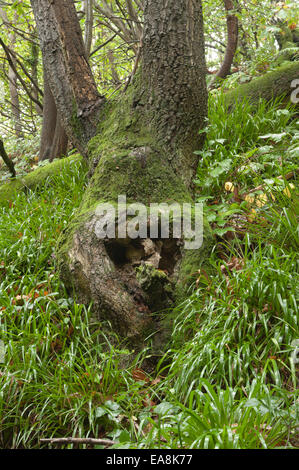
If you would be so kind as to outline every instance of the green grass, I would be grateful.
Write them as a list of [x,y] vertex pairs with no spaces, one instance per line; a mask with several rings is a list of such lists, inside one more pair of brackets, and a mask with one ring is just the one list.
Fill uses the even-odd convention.
[[[111,431],[117,432],[123,428],[121,415],[124,411],[118,401],[126,407],[126,422],[140,400],[139,390],[143,384],[136,383],[130,372],[135,366],[137,358],[126,371],[122,365],[129,353],[115,338],[105,336],[102,325],[93,323],[88,309],[76,304],[66,294],[54,270],[55,258],[55,245],[60,232],[64,229],[81,199],[84,188],[85,175],[78,162],[69,173],[64,173],[58,178],[52,178],[38,191],[18,195],[12,207],[1,207],[0,252],[0,337],[6,346],[5,363],[0,365],[0,447],[39,447],[39,439],[43,437],[73,435],[85,437],[94,436]],[[130,389],[130,398],[126,395]]]
[[[299,135],[294,109],[281,110],[278,103],[267,107],[262,103],[255,113],[248,103],[238,104],[233,113],[228,113],[220,96],[211,103],[206,147],[202,151],[197,180],[198,196],[206,201],[205,210],[215,234],[215,248],[210,260],[215,268],[213,278],[201,271],[188,299],[172,311],[174,322],[172,338],[157,368],[157,376],[150,377],[142,371],[142,361],[147,353],[134,358],[108,326],[94,321],[89,308],[76,304],[66,293],[55,271],[55,246],[60,233],[65,228],[79,204],[86,185],[85,173],[79,162],[58,177],[50,178],[37,190],[19,194],[13,204],[0,206],[0,336],[6,347],[4,364],[0,364],[0,448],[41,448],[40,439],[52,437],[102,437],[115,439],[117,447],[144,448],[268,448],[299,446],[294,432],[298,426],[298,369],[292,358],[294,340],[298,340],[298,192],[296,187],[285,190],[289,183],[282,176],[295,169]],[[242,194],[262,184],[256,195],[267,194],[267,202],[260,207],[244,201]],[[234,194],[224,189],[227,180],[239,189]]]

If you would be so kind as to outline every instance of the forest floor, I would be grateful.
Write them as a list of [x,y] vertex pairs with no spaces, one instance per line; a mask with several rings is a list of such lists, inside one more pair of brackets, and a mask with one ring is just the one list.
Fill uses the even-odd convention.
[[[86,172],[79,160],[57,176],[50,177],[34,190],[20,193],[0,206],[0,333],[2,361],[0,368],[0,448],[34,448],[49,447],[41,439],[54,437],[99,438],[112,439],[116,448],[211,448],[272,448],[299,447],[298,367],[296,349],[299,345],[298,308],[298,252],[299,236],[298,227],[299,201],[296,177],[299,152],[299,122],[294,109],[261,103],[256,109],[246,102],[240,103],[229,113],[220,94],[210,97],[210,108],[206,144],[200,152],[200,163],[196,180],[196,200],[204,203],[205,213],[214,233],[215,245],[210,260],[214,275],[199,270],[194,276],[190,297],[172,311],[174,322],[172,338],[152,377],[143,370],[142,363],[149,351],[143,351],[125,370],[122,366],[130,351],[109,328],[108,324],[90,322],[90,309],[76,303],[66,293],[55,270],[55,247],[59,236],[80,203],[87,181]],[[28,142],[22,153],[15,155],[18,169],[24,174],[37,166],[36,155]],[[5,182],[9,176],[3,166],[0,170],[0,181]],[[66,444],[73,448],[79,444]]]

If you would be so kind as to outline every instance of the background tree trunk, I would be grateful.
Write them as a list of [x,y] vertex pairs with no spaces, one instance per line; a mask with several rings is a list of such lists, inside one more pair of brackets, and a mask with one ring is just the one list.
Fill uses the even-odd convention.
[[9,158],[5,150],[4,144],[2,140],[0,138],[0,155],[3,159],[6,165],[12,176],[12,177],[16,177],[16,173],[13,161]]
[[84,38],[84,42],[86,53],[87,61],[89,57],[91,50],[93,31],[93,25],[94,17],[93,12],[94,0],[85,0],[84,6],[85,16],[85,25]]
[[[18,138],[23,138],[22,123],[21,118],[21,114],[18,89],[17,76],[13,67],[9,63],[8,76],[11,108],[12,118],[14,125],[15,133]],[[15,34],[11,28],[9,28],[9,22],[5,11],[0,7],[0,15],[3,21],[8,34],[9,42],[9,48],[13,51],[15,46],[16,38]],[[14,57],[12,55],[11,59],[15,68],[16,62]],[[16,12],[14,16],[14,21],[17,22],[18,17]]]
[[44,67],[44,97],[42,130],[40,140],[39,161],[43,161],[47,159],[51,161],[64,155],[66,155],[68,143],[68,139],[57,110],[55,101],[49,85],[48,79]]
[[233,107],[236,102],[244,99],[245,98],[253,104],[258,104],[259,100],[262,99],[270,102],[278,98],[284,98],[285,101],[290,101],[291,95],[294,91],[292,84],[294,80],[298,79],[299,75],[299,62],[290,62],[272,71],[268,72],[262,76],[254,79],[251,82],[243,84],[225,94],[225,102],[229,107]]
[[[38,85],[38,70],[39,52],[39,48],[37,43],[33,41],[31,44],[31,74],[32,78],[37,85]],[[30,104],[35,106],[35,110],[38,115],[41,116],[43,115],[43,111],[39,105],[35,102],[34,104],[34,102]],[[32,85],[32,94],[35,98],[37,102],[39,97],[38,95],[38,91],[37,87],[33,84]]]
[[57,112],[55,101],[52,93],[50,88],[46,72],[44,67],[44,91],[43,114],[43,119],[41,135],[40,140],[39,161],[42,161],[51,157],[51,151],[55,133],[56,126]]
[[[198,160],[192,152],[200,147],[200,141],[198,132],[207,113],[207,92],[204,72],[206,69],[204,47],[202,12],[201,1],[173,0],[153,0],[145,2],[144,19],[144,29],[142,67],[142,75],[150,112],[153,118],[152,124],[157,133],[157,139],[169,148],[169,161],[176,173],[182,176],[187,185],[190,185],[197,168]],[[179,147],[182,151],[176,152]]]
[[54,137],[51,150],[50,161],[52,161],[56,158],[60,158],[66,155],[67,151],[68,143],[68,138],[62,125],[61,120],[58,113],[57,114],[56,119],[56,123]]

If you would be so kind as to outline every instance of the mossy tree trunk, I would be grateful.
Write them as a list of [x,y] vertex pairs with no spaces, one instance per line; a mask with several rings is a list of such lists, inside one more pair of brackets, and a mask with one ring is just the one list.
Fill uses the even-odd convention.
[[3,141],[0,138],[0,155],[4,161],[12,176],[14,178],[16,177],[16,173],[13,161],[9,158],[6,152]]
[[[24,138],[22,127],[21,110],[20,105],[17,76],[15,72],[16,60],[15,56],[11,53],[11,61],[13,62],[14,68],[9,63],[8,70],[8,79],[10,95],[11,114],[13,119],[15,134],[17,138]],[[9,44],[10,51],[14,52],[16,40],[16,34],[13,28],[11,28],[7,15],[4,9],[0,7],[0,16],[2,19],[7,33]],[[14,17],[14,21],[17,25],[18,16],[15,10]]]
[[[103,202],[115,207],[121,194],[127,197],[127,204],[140,202],[148,208],[151,203],[192,203],[192,183],[199,159],[194,153],[201,145],[200,129],[204,127],[207,110],[202,12],[200,0],[149,0],[145,1],[143,50],[140,69],[126,92],[117,101],[107,102],[98,94],[82,48],[83,42],[79,37],[78,25],[71,27],[75,31],[78,51],[74,56],[69,52],[71,31],[70,23],[77,21],[72,0],[59,1],[31,0],[37,22],[47,72],[55,100],[70,138],[88,158],[93,173],[80,208],[61,239],[58,252],[58,264],[62,279],[69,291],[74,293],[77,300],[86,304],[92,302],[94,311],[98,318],[110,320],[115,330],[136,346],[140,346],[145,338],[161,327],[160,318],[153,313],[172,306],[179,293],[183,292],[186,279],[197,270],[210,252],[212,240],[208,228],[204,231],[204,243],[200,249],[187,251],[183,236],[175,236],[170,232],[169,238],[159,238],[160,234],[148,234],[132,238],[120,238],[121,221],[118,217],[115,237],[107,239],[99,238],[95,229],[100,219],[98,208]],[[81,94],[78,80],[72,76],[81,64],[86,76]],[[54,78],[58,68],[60,90]],[[74,106],[70,106],[70,100],[81,112],[74,115]],[[79,61],[79,66],[68,62]],[[65,11],[67,5],[72,11]],[[67,12],[68,20],[63,17]]]
[[61,120],[57,111],[56,105],[47,77],[44,66],[44,88],[43,111],[43,117],[42,130],[40,138],[39,161],[43,161],[47,159],[53,161],[56,157],[59,158],[66,155],[68,140],[66,133],[62,125]]

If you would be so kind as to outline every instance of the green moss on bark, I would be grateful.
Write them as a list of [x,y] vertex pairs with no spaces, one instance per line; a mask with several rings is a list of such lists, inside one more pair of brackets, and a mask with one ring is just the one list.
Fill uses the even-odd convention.
[[140,266],[136,270],[136,278],[142,288],[146,294],[147,298],[147,303],[153,312],[160,311],[165,308],[169,307],[173,301],[174,295],[174,285],[170,281],[167,275],[164,271],[155,268],[151,265],[145,264]]

